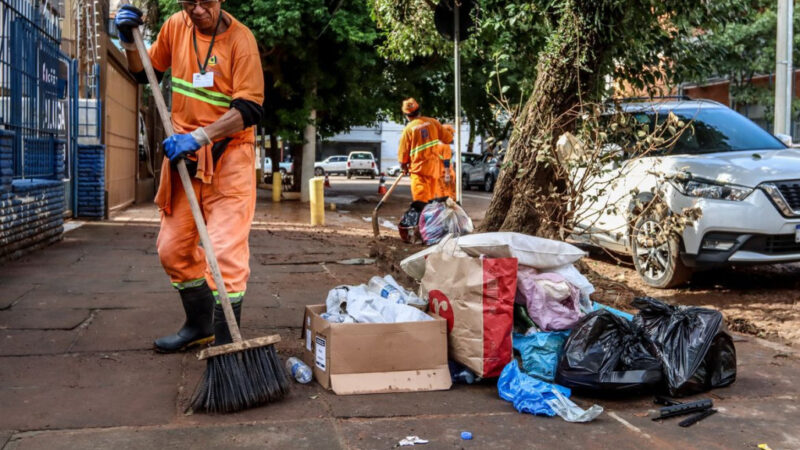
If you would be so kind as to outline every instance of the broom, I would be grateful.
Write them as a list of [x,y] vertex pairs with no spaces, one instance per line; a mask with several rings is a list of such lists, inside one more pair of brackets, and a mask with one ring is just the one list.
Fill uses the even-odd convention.
[[[219,296],[233,343],[204,349],[197,358],[207,361],[206,371],[186,411],[217,413],[229,413],[280,400],[289,392],[289,382],[273,344],[280,341],[279,334],[244,341],[239,330],[217,261],[191,182],[184,160],[180,159],[176,165],[187,197]],[[175,133],[148,54],[139,30],[134,28],[133,35],[135,44],[143,64],[161,120],[168,136]]]

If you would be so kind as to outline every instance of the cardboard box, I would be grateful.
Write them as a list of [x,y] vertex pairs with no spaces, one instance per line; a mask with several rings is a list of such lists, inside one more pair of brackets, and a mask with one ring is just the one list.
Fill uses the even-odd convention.
[[344,324],[328,322],[318,315],[326,310],[325,305],[306,306],[303,333],[305,341],[303,359],[313,370],[314,377],[323,387],[333,390],[337,395],[444,390],[451,388],[451,381],[447,361],[447,344],[446,321],[435,315],[433,321],[378,324],[358,323]]

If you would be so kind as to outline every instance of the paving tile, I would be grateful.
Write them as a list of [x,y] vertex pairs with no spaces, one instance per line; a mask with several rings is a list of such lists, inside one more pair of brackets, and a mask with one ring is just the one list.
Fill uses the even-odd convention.
[[341,448],[334,424],[329,420],[309,420],[300,422],[293,421],[256,424],[244,426],[220,426],[136,429],[118,429],[50,432],[21,437],[9,444],[8,449],[30,450],[37,449],[103,449],[128,450],[148,448],[158,449],[219,448],[256,449],[334,449]]
[[167,424],[176,413],[175,400],[181,372],[180,355],[167,356],[144,352],[123,352],[119,353],[66,355],[42,357],[17,357],[0,359],[0,405],[14,405],[13,414],[0,414],[0,429],[31,430]]
[[67,351],[78,335],[78,330],[0,330],[0,356],[61,354]]

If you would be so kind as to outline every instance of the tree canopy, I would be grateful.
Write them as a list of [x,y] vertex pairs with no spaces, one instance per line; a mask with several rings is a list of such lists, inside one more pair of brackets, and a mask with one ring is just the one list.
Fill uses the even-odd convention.
[[[753,85],[751,80],[754,76],[774,73],[777,30],[777,2],[770,0],[755,0],[745,5],[746,13],[741,20],[730,24],[714,33],[706,33],[699,37],[694,50],[694,59],[697,63],[689,67],[690,71],[685,74],[685,81],[703,82],[711,78],[726,78],[730,83],[731,104],[736,109],[746,105],[760,104],[772,109],[774,102],[774,91],[770,85]],[[793,53],[795,62],[800,59],[800,34],[794,33],[793,38]],[[800,9],[795,8],[793,17],[794,29],[800,29]],[[800,105],[794,104],[793,110],[798,110]]]
[[[694,51],[702,34],[716,32],[747,13],[747,3],[735,0],[544,0],[495,2],[485,0],[477,2],[487,17],[477,17],[481,32],[495,32],[506,40],[495,48],[492,41],[475,43],[487,51],[476,53],[486,67],[492,63],[487,54],[501,62],[509,75],[518,73],[521,80],[533,80],[530,95],[525,96],[525,83],[505,88],[500,81],[495,89],[521,89],[523,100],[513,116],[514,124],[508,151],[492,202],[482,225],[483,230],[521,231],[552,237],[560,235],[562,231],[551,227],[566,211],[564,205],[557,202],[540,205],[530,200],[544,194],[563,191],[566,185],[549,164],[558,136],[575,129],[575,110],[585,104],[602,99],[609,89],[608,77],[626,82],[638,90],[663,85],[679,78],[686,68],[698,63]],[[438,48],[423,35],[430,30],[430,13],[422,14],[430,2],[423,0],[372,0],[379,24],[390,29],[384,50],[402,55],[408,52],[410,58],[434,54]],[[536,61],[534,70],[528,62],[531,58]],[[400,40],[413,41],[416,45],[407,45]]]
[[[347,130],[353,126],[373,123],[379,118],[377,112],[388,107],[383,74],[387,67],[384,59],[376,52],[383,40],[370,15],[370,10],[365,2],[351,2],[340,0],[228,0],[222,7],[251,29],[259,46],[265,73],[265,115],[262,124],[270,134],[276,134],[291,142],[302,142],[302,134],[311,110],[317,109],[317,134],[328,136]],[[153,5],[148,9],[156,27],[180,6],[172,0],[157,0],[157,14],[153,15]]]

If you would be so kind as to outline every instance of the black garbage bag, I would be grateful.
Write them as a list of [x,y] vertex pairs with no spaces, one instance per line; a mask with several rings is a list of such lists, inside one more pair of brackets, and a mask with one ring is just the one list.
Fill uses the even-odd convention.
[[718,311],[700,307],[672,306],[650,297],[634,298],[632,305],[641,311],[634,318],[634,322],[644,330],[656,346],[657,354],[661,360],[670,395],[675,396],[683,396],[729,385],[736,380],[736,353],[732,337],[727,333],[722,314]]
[[653,344],[642,330],[633,323],[604,309],[595,311],[587,315],[577,323],[565,344],[564,351],[557,368],[555,382],[576,391],[592,395],[614,395],[638,393],[650,390],[663,382],[661,364]]
[[422,210],[423,210],[427,203],[419,201],[414,201],[402,217],[398,225],[399,233],[402,240],[408,243],[414,243],[422,240],[419,234],[419,222]]

